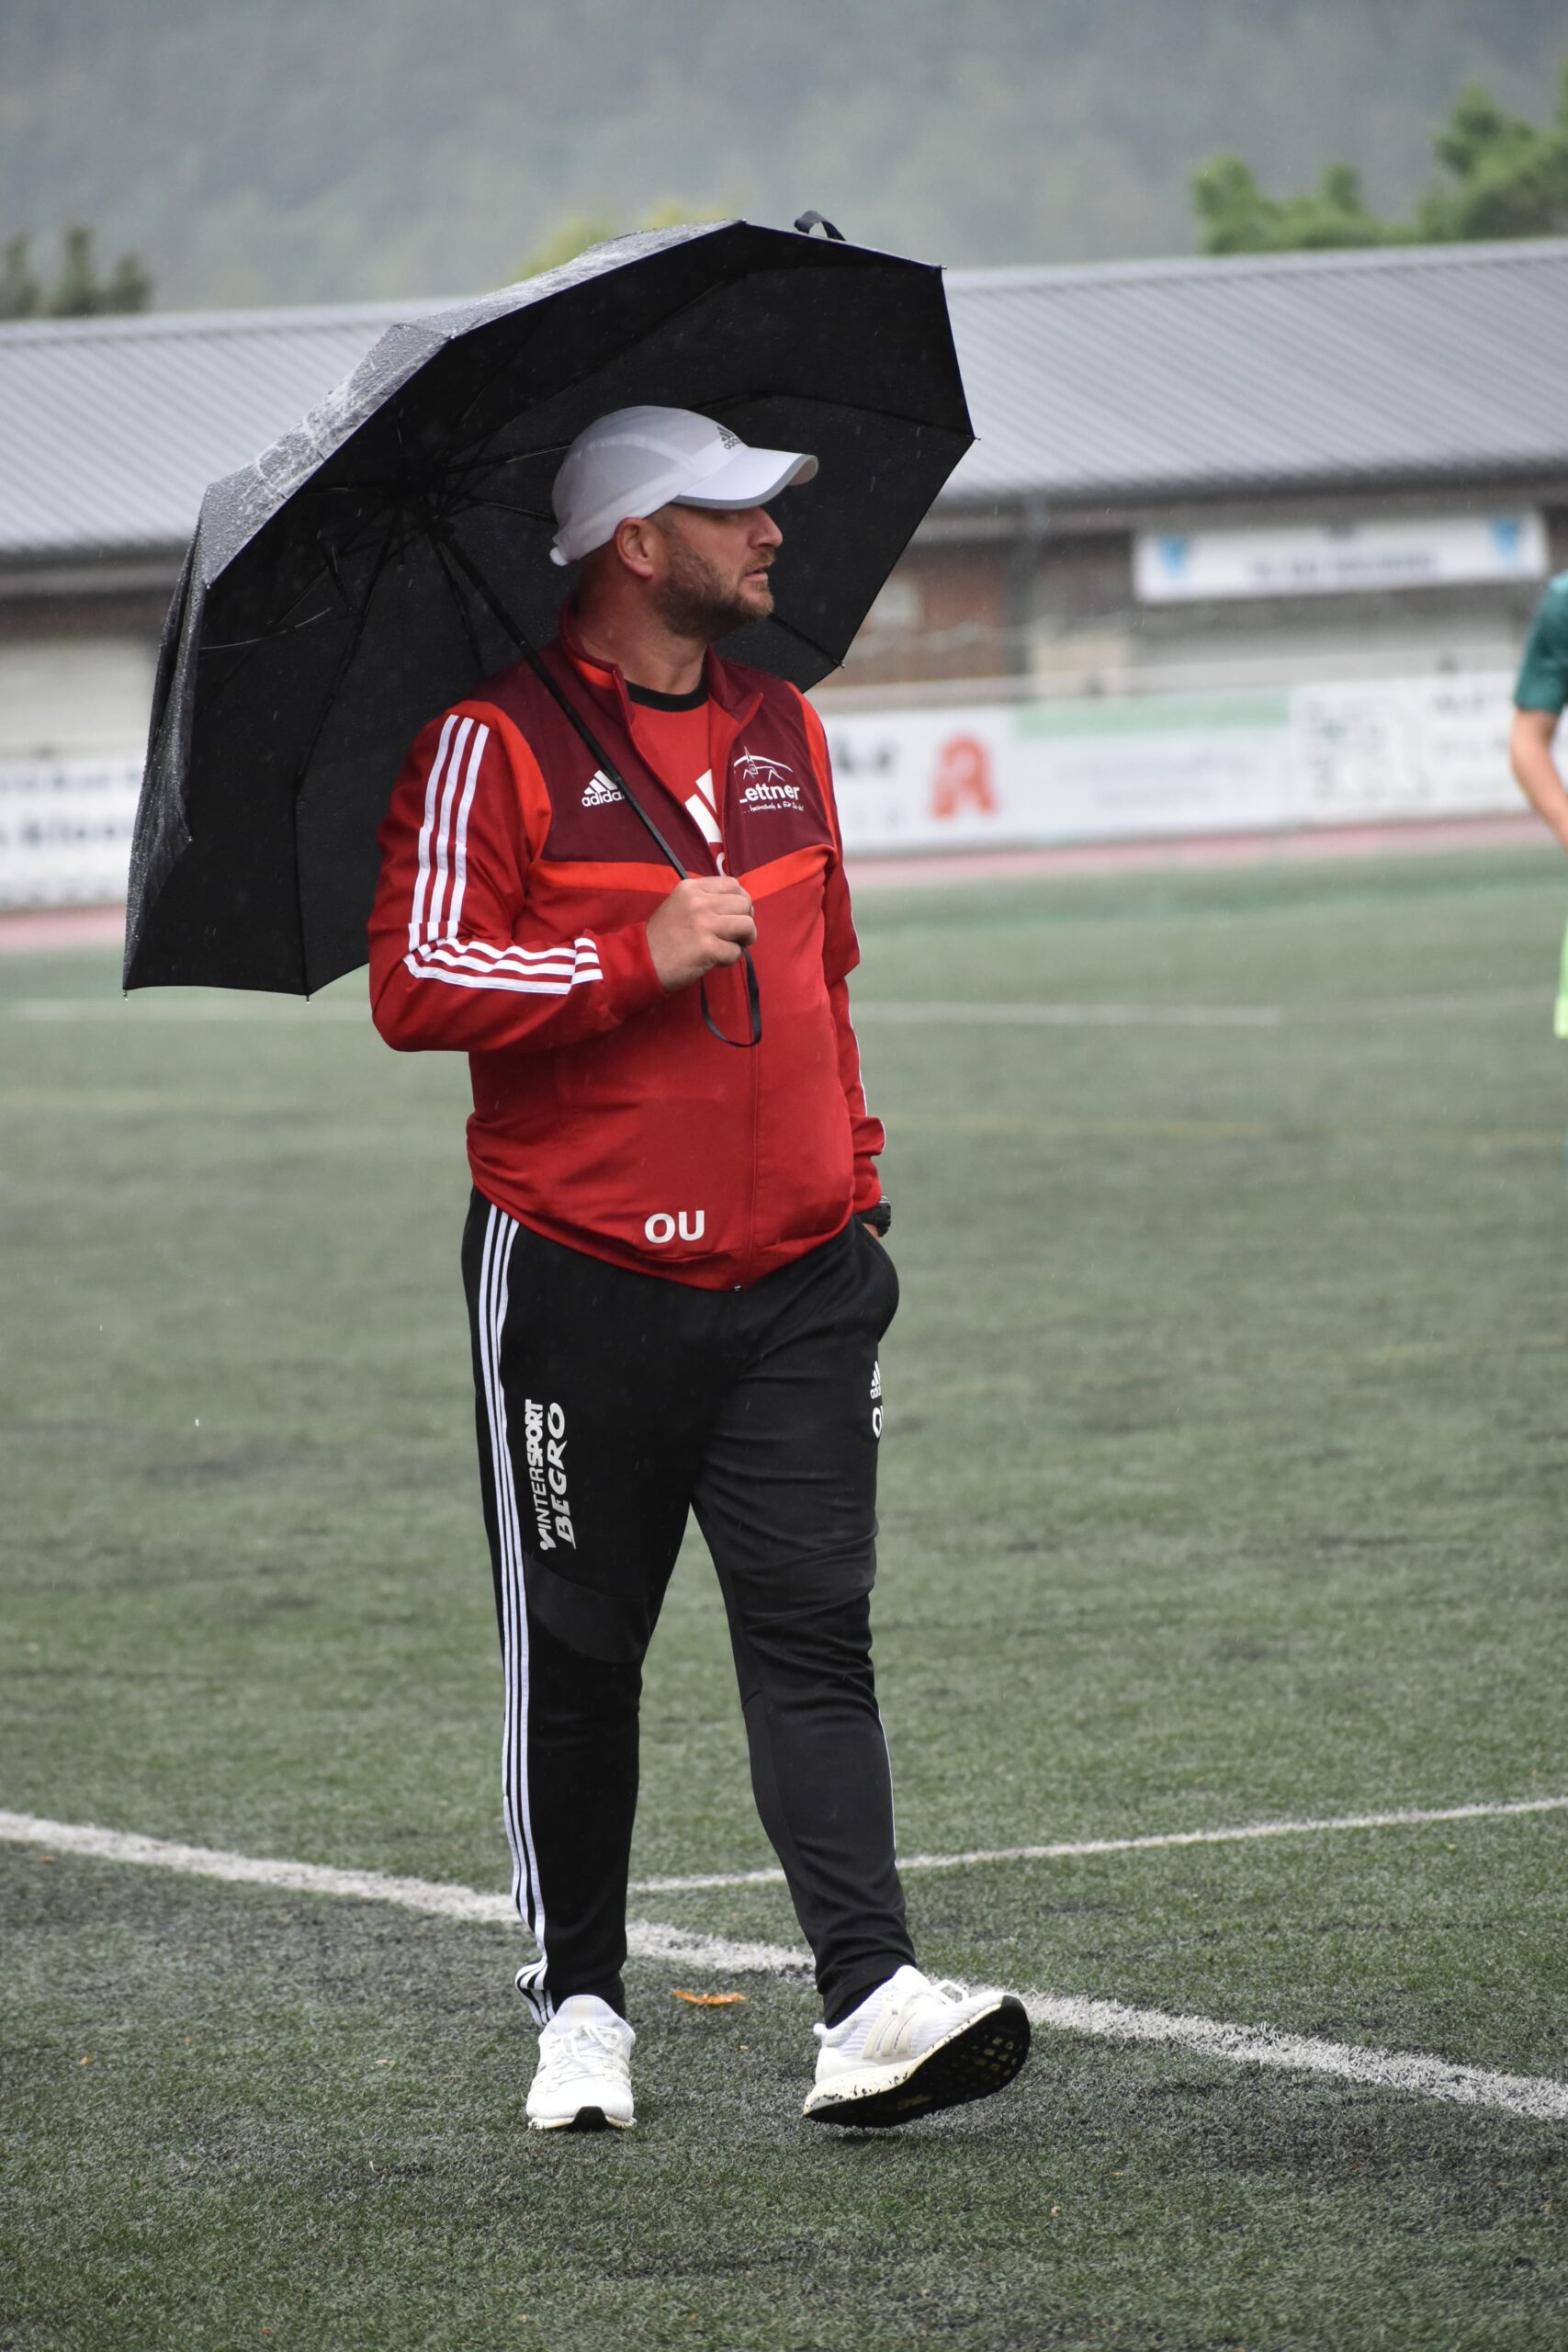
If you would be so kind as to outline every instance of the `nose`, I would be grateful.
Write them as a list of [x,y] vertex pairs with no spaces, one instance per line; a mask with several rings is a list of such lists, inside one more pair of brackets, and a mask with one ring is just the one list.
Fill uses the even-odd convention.
[[753,511],[750,544],[757,548],[774,547],[782,543],[783,532],[767,509],[759,507]]

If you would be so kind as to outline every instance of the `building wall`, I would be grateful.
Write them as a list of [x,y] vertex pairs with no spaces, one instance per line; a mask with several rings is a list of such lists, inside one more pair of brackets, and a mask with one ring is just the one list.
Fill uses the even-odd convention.
[[0,758],[136,752],[145,743],[157,646],[143,634],[105,633],[0,638]]
[[[843,667],[821,692],[863,701],[878,690],[926,699],[945,682],[965,699],[984,686],[1012,695],[1115,693],[1158,682],[1273,676],[1281,683],[1307,677],[1508,667],[1516,658],[1540,589],[1535,581],[1155,605],[1139,602],[1134,588],[1134,523],[1119,528],[1072,519],[1033,526],[1019,514],[969,545],[916,542],[897,569]],[[1378,502],[1272,504],[1263,501],[1224,512],[1225,522],[1327,520],[1376,510]],[[1536,502],[1547,524],[1551,571],[1568,569],[1568,503]],[[1195,527],[1201,511],[1189,508],[1137,518],[1144,527]],[[1441,513],[1440,503],[1428,497],[1421,511]]]
[[859,635],[838,683],[855,689],[908,685],[930,680],[987,680],[1020,664],[1021,652],[1010,638],[1009,550],[1001,546],[953,547],[915,545],[899,563]]
[[116,901],[122,896],[152,692],[164,596],[0,597],[0,909]]

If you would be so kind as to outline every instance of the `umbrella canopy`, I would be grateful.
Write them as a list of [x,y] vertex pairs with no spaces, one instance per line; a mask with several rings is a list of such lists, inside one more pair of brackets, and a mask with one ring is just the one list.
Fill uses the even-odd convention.
[[336,393],[251,466],[209,489],[164,632],[130,880],[125,986],[186,983],[308,993],[362,963],[378,865],[376,832],[408,743],[425,721],[555,630],[564,580],[549,560],[552,478],[569,442],[599,414],[643,401],[693,408],[722,421],[750,443],[817,453],[818,478],[790,492],[772,617],[727,639],[723,651],[809,687],[840,662],[891,567],[972,437],[938,269],[850,245],[736,221],[629,235],[497,295],[391,328]]

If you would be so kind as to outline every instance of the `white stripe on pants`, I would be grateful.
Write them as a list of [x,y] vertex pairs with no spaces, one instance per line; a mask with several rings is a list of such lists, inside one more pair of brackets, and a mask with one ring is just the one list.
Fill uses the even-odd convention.
[[539,1946],[541,1976],[546,1949],[546,1918],[530,1819],[528,1779],[529,1646],[521,1534],[501,1370],[501,1347],[508,1304],[507,1270],[518,1228],[515,1222],[491,1204],[485,1233],[479,1324],[480,1357],[500,1556],[504,1697],[502,1769],[504,1819],[513,1863],[513,1897]]

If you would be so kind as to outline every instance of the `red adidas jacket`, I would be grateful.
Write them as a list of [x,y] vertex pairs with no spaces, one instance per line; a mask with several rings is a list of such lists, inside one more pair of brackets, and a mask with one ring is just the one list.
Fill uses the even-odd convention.
[[[416,739],[379,834],[383,863],[370,925],[372,1015],[382,1036],[398,1049],[457,1048],[469,1053],[474,1106],[467,1136],[474,1185],[505,1212],[543,1235],[611,1262],[708,1288],[746,1286],[825,1241],[881,1196],[874,1163],[885,1131],[866,1112],[845,979],[858,960],[824,734],[818,715],[792,685],[708,655],[708,743],[726,870],[743,881],[755,907],[763,1036],[754,1051],[727,1046],[703,1024],[696,986],[666,996],[650,960],[646,922],[677,879],[547,691],[524,663],[494,676]],[[545,654],[607,752],[693,875],[721,870],[695,815],[652,764],[621,673],[590,662],[563,623],[563,638]],[[708,975],[709,1007],[728,1036],[749,1034],[742,968]]]

